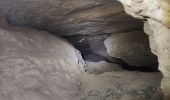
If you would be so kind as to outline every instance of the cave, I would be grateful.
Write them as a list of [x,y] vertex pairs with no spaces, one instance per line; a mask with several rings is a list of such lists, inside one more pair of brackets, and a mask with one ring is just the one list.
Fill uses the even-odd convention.
[[170,28],[170,2],[167,0],[0,0],[0,83],[0,100],[170,100]]

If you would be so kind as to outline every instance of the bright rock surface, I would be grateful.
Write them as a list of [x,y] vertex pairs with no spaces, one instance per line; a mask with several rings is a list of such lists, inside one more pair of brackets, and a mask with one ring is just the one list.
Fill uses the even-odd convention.
[[159,64],[159,68],[162,73],[163,73],[164,77],[162,81],[161,87],[164,93],[165,97],[164,99],[166,100],[170,100],[170,40],[169,42],[170,36],[169,22],[170,17],[169,14],[170,8],[170,4],[169,0],[120,0],[124,6],[126,12],[131,15],[137,18],[143,19],[145,20],[145,24],[144,28],[145,32],[149,35],[150,41],[150,45],[153,53],[157,55],[158,56]]

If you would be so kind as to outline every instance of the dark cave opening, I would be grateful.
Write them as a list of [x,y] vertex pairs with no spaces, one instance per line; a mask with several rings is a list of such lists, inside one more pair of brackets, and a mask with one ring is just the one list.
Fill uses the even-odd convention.
[[112,64],[116,64],[120,65],[123,69],[131,71],[148,72],[158,72],[158,63],[156,55],[154,60],[156,59],[157,60],[152,62],[155,62],[153,63],[141,65],[132,65],[120,58],[111,56],[107,53],[107,49],[104,43],[104,41],[112,34],[106,33],[103,34],[91,35],[83,35],[67,36],[63,36],[63,38],[70,42],[74,47],[80,51],[84,60],[90,62],[94,62],[105,61]]

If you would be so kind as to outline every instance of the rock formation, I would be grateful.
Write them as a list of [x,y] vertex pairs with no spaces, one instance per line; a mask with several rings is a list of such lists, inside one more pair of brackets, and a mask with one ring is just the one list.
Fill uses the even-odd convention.
[[[126,12],[136,18],[133,18],[125,13],[122,4],[114,0],[0,0],[0,84],[0,100],[162,100],[162,95],[159,88],[160,84],[161,76],[160,72],[155,72],[155,69],[157,64],[157,58],[152,54],[153,53],[159,57],[159,68],[164,76],[161,87],[165,95],[165,100],[169,100],[170,90],[169,83],[170,85],[170,53],[169,16],[169,0],[120,0],[124,6]],[[153,68],[154,72],[139,72],[144,70],[125,70],[125,66],[129,69],[133,68],[139,66],[147,71]],[[151,53],[149,47],[148,39],[146,35],[143,31],[143,24],[140,18],[145,22],[144,29],[148,36],[152,53]]]
[[165,100],[170,100],[170,40],[169,42],[170,36],[170,31],[169,26],[170,18],[169,14],[170,10],[170,4],[169,0],[120,0],[121,2],[124,6],[126,12],[131,15],[137,18],[143,19],[145,24],[144,28],[145,32],[149,35],[150,41],[150,46],[152,50],[153,53],[158,56],[159,64],[159,68],[162,73],[163,73],[164,77],[162,80],[162,82],[161,87],[165,95]]
[[62,39],[58,37],[51,35],[47,32],[41,31],[35,31],[37,30],[21,27],[23,28],[15,27],[11,28],[0,28],[0,51],[1,49],[0,56],[0,100],[57,100],[72,100],[80,100],[79,96],[75,96],[80,92],[77,90],[80,86],[80,82],[77,80],[80,79],[81,75],[84,71],[85,63],[78,51],[72,47],[69,43]]
[[61,35],[75,35],[86,34],[84,35],[91,34],[113,33],[121,31],[126,31],[135,30],[141,28],[142,23],[138,21],[137,21],[125,14],[121,4],[120,3],[115,1],[116,0],[85,0],[87,1],[81,0],[42,0],[4,0],[0,0],[0,8],[1,16],[5,16],[8,21],[12,24],[17,25],[37,28],[43,30],[45,30],[49,32]]
[[144,31],[133,31],[125,33],[114,34],[109,37],[105,40],[105,44],[107,49],[108,55],[109,53],[112,57],[116,57],[121,59],[128,63],[129,65],[138,66],[150,66],[148,65],[155,67],[157,66],[157,59],[154,55],[150,53],[150,49],[149,45],[148,38],[143,32]]

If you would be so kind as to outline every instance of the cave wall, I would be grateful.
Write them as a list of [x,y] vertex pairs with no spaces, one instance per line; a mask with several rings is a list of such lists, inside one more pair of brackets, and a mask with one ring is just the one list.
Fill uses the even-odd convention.
[[159,86],[161,77],[160,73],[156,72],[155,73],[133,72],[127,71],[119,67],[115,68],[115,65],[106,63],[99,63],[98,67],[99,66],[112,66],[114,69],[112,72],[105,73],[98,75],[85,73],[86,68],[87,66],[85,62],[82,58],[80,52],[74,48],[71,44],[59,37],[48,33],[48,32],[43,31],[25,27],[21,27],[8,25],[5,21],[1,20],[0,27],[0,66],[0,100],[64,100],[107,100],[111,99],[116,100],[161,100],[161,95],[159,91]]
[[[35,29],[44,30],[56,35],[64,36],[83,35],[93,35],[92,37],[96,38],[94,35],[101,34],[114,34],[119,35],[120,32],[124,34],[133,31],[137,31],[142,30],[143,25],[142,21],[133,18],[125,13],[123,8],[121,4],[115,0],[85,0],[87,1],[79,0],[42,0],[4,0],[0,0],[0,16],[4,17],[8,22],[11,25],[30,27]],[[140,63],[141,66],[147,64],[147,65],[151,64],[156,65],[156,57],[153,58],[154,62],[148,61],[153,59],[149,49],[147,49],[148,54],[144,53],[145,51],[137,49],[140,51],[139,55],[135,55],[131,58],[132,55],[127,55],[127,58],[122,58],[120,53],[117,55],[109,55],[111,56],[119,58],[124,60],[128,63],[132,65],[140,65],[134,62],[140,60],[133,60],[140,58],[136,56],[140,56],[144,63]],[[103,56],[107,56],[106,49],[104,46],[98,46],[103,44],[95,42],[95,38],[94,41],[87,41],[91,44],[90,48],[94,49],[94,53],[98,53]],[[145,41],[146,36],[140,39],[142,40],[139,44],[148,46]],[[136,49],[130,47],[126,47],[132,52],[136,52],[137,47]],[[126,41],[129,46],[133,41]],[[118,40],[117,41],[117,45],[122,45]],[[128,54],[129,50],[124,52]],[[144,32],[138,32],[142,34]],[[150,57],[152,59],[146,59]],[[135,37],[134,35],[131,37]],[[111,51],[114,52],[116,51]]]
[[80,100],[80,96],[75,95],[79,93],[78,88],[80,87],[80,83],[78,79],[80,79],[81,75],[84,71],[86,65],[84,61],[81,57],[80,52],[74,48],[71,44],[64,40],[58,37],[51,35],[47,32],[43,31],[40,31],[33,29],[21,27],[14,27],[8,26],[10,27],[4,26],[6,27],[0,28],[0,84],[0,100],[57,100],[73,100]]
[[49,0],[16,0],[0,0],[0,15],[5,17],[8,21],[10,23],[14,25],[27,26],[36,28],[60,35],[78,35],[83,34],[87,35],[92,34],[113,33],[122,31],[122,32],[134,30],[141,28],[142,28],[142,23],[136,20],[125,14],[123,8],[121,4],[115,0]]
[[[0,86],[0,99],[7,100],[31,100],[43,100],[44,98],[47,100],[71,100],[82,100],[80,99],[89,100],[98,100],[102,98],[119,100],[160,100],[161,98],[159,90],[159,83],[162,76],[158,73],[148,73],[128,72],[112,64],[113,70],[109,73],[105,73],[98,76],[85,73],[86,69],[83,67],[87,67],[78,50],[75,49],[71,44],[57,36],[54,35],[68,36],[77,35],[87,35],[102,34],[109,33],[118,36],[123,33],[124,34],[133,31],[139,31],[143,26],[141,22],[125,14],[121,4],[114,0],[4,0],[0,0],[0,15],[4,20],[0,20],[0,45],[1,49],[0,58]],[[154,54],[158,55],[160,64],[160,66],[169,65],[168,62],[169,56],[167,56],[169,41],[165,38],[163,42],[160,38],[157,40],[154,35],[159,31],[157,30],[153,35],[154,28],[147,27],[147,29],[150,38],[152,50]],[[144,20],[148,19],[147,14],[153,18],[153,19],[144,24],[154,27],[152,20],[158,21],[158,23],[162,21],[157,11],[149,12],[145,15],[141,16],[143,13],[139,10],[137,14],[131,13],[132,11],[125,9],[130,14],[136,17]],[[165,77],[162,86],[167,96],[168,94],[169,72],[164,69],[169,67],[160,67],[161,71],[163,72]],[[159,44],[160,49],[165,48],[166,52],[157,50],[157,44],[155,40],[159,43],[164,43],[164,45]],[[168,30],[164,25],[162,31],[166,29],[166,33],[162,37],[168,38]],[[153,10],[154,2],[152,7],[147,9],[148,3],[146,3],[146,9]],[[137,1],[136,7],[143,8],[143,6],[139,5]],[[155,24],[158,30],[162,25]],[[98,49],[94,48],[95,52],[99,52],[101,47]],[[125,42],[130,46],[131,41]],[[103,67],[103,62],[98,63]],[[146,41],[143,43],[138,44],[144,45]],[[111,64],[105,63],[109,66]],[[130,58],[131,55],[127,57]],[[146,38],[141,39],[145,40]],[[94,43],[92,47],[94,47]],[[145,60],[144,56],[143,60]]]
[[149,42],[148,38],[144,33],[144,32],[139,30],[137,31],[126,32],[124,33],[114,34],[107,38],[104,42],[107,49],[108,54],[112,56],[113,57],[119,58],[123,60],[129,64],[130,65],[143,67],[147,65],[149,70],[149,67],[157,67],[157,57],[154,56],[150,51]]
[[163,73],[164,77],[162,80],[162,82],[161,87],[165,95],[165,100],[169,100],[170,98],[170,57],[170,40],[169,42],[170,37],[169,20],[170,17],[169,14],[170,3],[169,0],[134,0],[136,1],[130,0],[120,0],[120,1],[124,6],[126,12],[136,18],[139,18],[145,20],[144,22],[145,24],[144,28],[145,32],[149,35],[150,41],[150,45],[153,53],[158,56],[159,64],[159,68],[162,73]]

